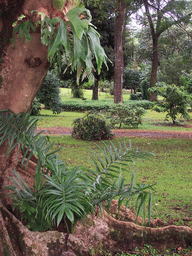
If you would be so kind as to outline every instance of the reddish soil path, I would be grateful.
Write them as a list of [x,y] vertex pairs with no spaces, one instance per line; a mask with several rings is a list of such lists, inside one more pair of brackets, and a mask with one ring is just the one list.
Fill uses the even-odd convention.
[[[119,129],[115,129],[117,130],[112,130],[116,137],[140,137],[159,138],[163,139],[166,138],[187,138],[192,139],[192,130],[190,131],[164,131],[144,130],[126,129],[127,130]],[[71,135],[72,129],[73,128],[69,128],[57,126],[58,127],[40,128],[36,128],[36,132],[45,131],[41,134],[54,135]]]

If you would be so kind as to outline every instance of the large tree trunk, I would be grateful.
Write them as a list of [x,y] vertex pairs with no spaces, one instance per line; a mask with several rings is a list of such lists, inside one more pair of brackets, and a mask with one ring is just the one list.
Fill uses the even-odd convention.
[[[150,86],[151,88],[155,86],[157,81],[157,77],[158,63],[158,36],[154,34],[153,37],[153,49],[152,64],[152,68],[150,80]],[[150,97],[151,101],[156,101],[157,99],[156,95],[155,93],[151,93]]]
[[47,58],[47,47],[41,44],[40,33],[32,33],[32,39],[26,43],[24,37],[20,40],[18,35],[15,35],[15,44],[13,48],[11,44],[7,49],[5,58],[2,65],[2,69],[1,73],[3,80],[2,85],[0,91],[0,110],[9,109],[16,113],[29,111],[33,100],[39,89],[40,88],[49,68],[49,64]]
[[[62,11],[58,11],[53,5],[53,0],[16,0],[12,1],[2,0],[0,3],[1,12],[0,13],[0,91],[0,110],[4,110],[9,109],[16,114],[29,111],[34,98],[41,86],[49,68],[49,63],[47,59],[47,46],[44,46],[41,42],[41,35],[40,28],[36,28],[36,31],[31,33],[31,40],[25,42],[24,36],[20,39],[18,34],[14,35],[15,42],[13,47],[10,42],[13,29],[12,24],[18,17],[21,13],[25,15],[25,19],[30,20],[35,23],[40,17],[31,12],[36,10],[52,17],[58,16],[64,18],[65,14],[70,6],[70,2],[67,0],[65,5]],[[12,174],[12,170],[16,170],[20,173],[22,178],[32,187],[35,174],[35,162],[31,161],[27,170],[22,169],[20,161],[21,155],[17,156],[17,152],[12,152],[10,156],[6,156],[6,145],[0,146],[0,194],[4,204],[9,204],[10,200],[5,195],[9,192],[3,187],[10,184],[10,180],[8,177]]]
[[117,1],[118,5],[118,9],[116,10],[115,29],[114,45],[115,51],[115,65],[114,84],[114,103],[119,103],[123,102],[122,92],[123,84],[123,72],[124,68],[123,51],[123,46],[122,42],[124,27],[126,15],[126,8],[127,4],[123,1],[125,0],[119,0]]
[[[18,0],[17,3],[24,3],[16,6],[21,8],[17,11],[11,6],[5,5],[2,13],[10,12],[8,17],[8,15],[3,16],[2,21],[1,39],[3,38],[4,42],[0,47],[2,55],[1,56],[1,67],[0,72],[2,83],[1,81],[0,96],[0,110],[4,110],[9,109],[17,114],[21,112],[27,112],[31,109],[31,104],[43,81],[49,68],[49,64],[47,58],[47,47],[41,44],[41,37],[40,30],[34,33],[31,33],[31,40],[25,43],[25,38],[19,39],[19,35],[15,34],[15,41],[14,48],[10,42],[12,30],[11,22],[13,22],[12,16],[17,20],[17,15],[23,13],[28,17],[32,10],[40,10],[40,7],[44,7],[46,3],[51,5],[51,0],[41,1],[41,6],[40,5],[39,1],[20,1]],[[29,183],[33,185],[33,180],[35,173],[34,171],[28,169],[24,174],[19,163],[19,158],[15,152],[7,157],[6,154],[6,149],[5,145],[0,147],[0,153],[1,167],[0,171],[1,189],[1,193],[2,197],[5,197],[7,192],[3,187],[9,184],[10,180],[8,178],[11,174],[12,169],[16,170],[21,173],[22,178]],[[26,174],[27,172],[32,177],[29,179]],[[6,199],[6,205],[9,200]],[[7,30],[3,28],[7,26]],[[10,20],[7,18],[11,16]]]

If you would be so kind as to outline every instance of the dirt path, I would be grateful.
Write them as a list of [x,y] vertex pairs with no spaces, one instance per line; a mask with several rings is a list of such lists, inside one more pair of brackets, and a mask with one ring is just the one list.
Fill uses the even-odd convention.
[[[159,138],[163,139],[166,138],[187,138],[192,139],[192,131],[159,131],[147,130],[143,130],[125,129],[127,130],[119,129],[115,129],[117,130],[112,130],[116,137],[140,137]],[[40,128],[36,128],[36,132],[45,131],[41,134],[54,135],[71,135],[72,129],[73,128],[69,128],[57,126],[58,127]]]

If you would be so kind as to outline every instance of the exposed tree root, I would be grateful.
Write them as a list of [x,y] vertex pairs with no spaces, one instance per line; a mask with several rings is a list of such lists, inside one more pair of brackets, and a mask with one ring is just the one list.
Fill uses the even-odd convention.
[[[106,212],[100,217],[90,218],[84,225],[78,222],[74,236],[70,234],[68,243],[69,251],[74,253],[80,256],[87,256],[91,255],[91,246],[94,245],[97,249],[100,242],[107,247],[110,252],[115,252],[118,246],[120,241],[127,241],[135,245],[142,245],[146,243],[154,246],[166,248],[182,246],[181,247],[185,248],[192,245],[192,229],[185,226],[174,226],[174,225],[158,228],[143,227],[131,222],[120,221],[113,218]],[[25,254],[26,256],[35,255],[65,255],[64,253],[66,249],[65,240],[65,233],[56,231],[38,232],[34,232],[30,231],[13,215],[0,203],[0,228],[1,232],[0,241],[2,240],[2,247],[4,251],[8,248],[11,253],[18,256]],[[116,234],[116,239],[110,235],[114,230]],[[59,254],[53,254],[55,253],[61,253]]]
[[2,216],[2,214],[0,211],[0,239],[1,237],[0,242],[0,249],[1,247],[0,255],[9,255],[18,256],[15,253],[14,249],[13,249],[11,241],[7,230]]
[[158,228],[144,227],[134,224],[136,223],[131,222],[119,221],[110,216],[106,211],[104,214],[104,218],[107,223],[108,223],[109,227],[119,232],[118,235],[120,237],[127,237],[132,240],[141,241],[145,243],[149,243],[153,242],[157,243],[161,243],[161,245],[165,244],[164,247],[168,246],[166,245],[172,246],[180,244],[180,246],[186,247],[192,245],[192,230],[190,227],[184,226],[178,226],[172,225],[164,227]]
[[[7,247],[9,249],[8,254],[3,254],[6,255],[20,256],[24,255],[29,256],[33,255],[44,256],[64,255],[65,249],[65,234],[61,232],[54,231],[40,232],[36,231],[34,232],[30,231],[12,214],[0,203],[0,229],[3,234],[1,237],[2,239],[2,244],[1,244],[3,251],[7,251]],[[69,252],[73,247],[73,251],[78,254],[76,255],[83,256],[88,256],[90,255],[89,251],[81,240],[72,235],[70,235],[68,242]],[[74,253],[70,255],[75,255]]]

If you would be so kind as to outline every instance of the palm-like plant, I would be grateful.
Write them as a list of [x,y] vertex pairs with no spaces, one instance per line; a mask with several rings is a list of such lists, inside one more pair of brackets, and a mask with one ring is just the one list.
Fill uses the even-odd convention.
[[[143,216],[145,219],[145,203],[148,198],[148,216],[150,221],[151,215],[152,194],[150,192],[151,188],[152,190],[153,185],[142,184],[140,185],[135,185],[135,172],[130,170],[130,162],[134,163],[136,159],[141,159],[152,156],[152,154],[147,152],[141,152],[137,150],[132,150],[131,142],[128,149],[126,144],[122,145],[119,142],[118,149],[111,141],[108,147],[103,141],[104,147],[103,149],[97,145],[98,148],[102,154],[102,158],[98,153],[94,152],[91,156],[92,164],[96,168],[88,171],[89,177],[92,182],[93,188],[93,204],[98,206],[102,209],[103,201],[107,206],[109,210],[112,200],[116,198],[118,201],[119,208],[124,201],[126,208],[131,198],[137,195],[136,207],[138,216],[143,208]],[[122,178],[122,171],[127,172],[128,170],[131,174],[131,180],[130,185],[125,184],[125,178]]]
[[[70,168],[65,165],[57,156],[54,152],[49,153],[48,149],[51,147],[46,138],[34,133],[35,121],[32,122],[28,114],[24,114],[16,116],[8,113],[1,113],[0,119],[5,120],[12,132],[5,126],[1,130],[1,142],[8,140],[10,149],[17,145],[24,150],[24,155],[30,159],[33,151],[40,158],[34,182],[34,190],[30,189],[22,180],[18,174],[14,172],[15,177],[11,180],[17,185],[7,187],[13,191],[15,206],[20,207],[26,217],[33,216],[33,218],[40,222],[41,229],[48,227],[55,223],[58,226],[63,219],[66,224],[68,230],[73,230],[75,223],[89,213],[92,213],[97,205],[101,210],[104,202],[110,208],[112,200],[118,198],[119,208],[124,201],[127,207],[129,201],[133,196],[137,195],[137,215],[142,210],[145,218],[145,203],[148,197],[149,201],[148,213],[150,219],[151,205],[151,193],[148,191],[153,187],[148,185],[135,185],[135,175],[133,170],[132,172],[131,181],[129,186],[125,184],[125,180],[122,176],[122,171],[126,171],[130,169],[128,164],[139,158],[143,158],[150,155],[150,154],[132,150],[131,145],[127,148],[126,143],[122,146],[120,142],[117,148],[111,141],[109,146],[104,143],[104,148],[97,146],[102,156],[95,152],[91,155],[91,161],[94,168],[83,171],[80,167]],[[27,147],[24,147],[26,139]],[[26,128],[21,131],[24,125]],[[27,121],[29,126],[26,125]]]
[[[86,184],[85,181],[84,175],[81,170],[76,167],[71,169],[63,165],[59,166],[57,164],[57,168],[52,169],[50,174],[45,175],[46,183],[45,187],[41,190],[40,194],[41,198],[40,199],[42,203],[45,216],[49,218],[58,226],[63,218],[66,225],[67,229],[72,231],[74,226],[79,219],[91,212],[93,208],[90,196],[86,193],[89,188],[90,184]],[[69,222],[71,224],[69,227]]]

